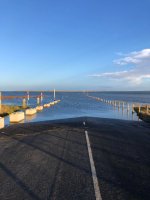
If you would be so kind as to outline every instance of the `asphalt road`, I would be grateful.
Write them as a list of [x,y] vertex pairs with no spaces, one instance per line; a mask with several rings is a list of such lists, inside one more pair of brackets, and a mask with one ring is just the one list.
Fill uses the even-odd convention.
[[[6,128],[0,131],[0,199],[5,200],[26,200],[30,199],[45,200],[49,199],[68,200],[94,200],[95,196],[89,156],[86,142],[85,131],[89,132],[88,133],[92,154],[101,194],[102,200],[146,200],[150,199],[150,125],[142,122],[133,122],[85,117],[81,118],[66,120],[46,122],[14,125]],[[82,124],[85,120],[85,126]]]

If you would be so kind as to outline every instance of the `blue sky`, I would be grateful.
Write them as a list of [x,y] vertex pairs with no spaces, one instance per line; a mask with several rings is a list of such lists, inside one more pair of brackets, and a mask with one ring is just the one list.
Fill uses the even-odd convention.
[[150,0],[141,0],[143,1],[132,0],[66,0],[0,0],[0,90],[47,90],[55,88],[67,90],[94,90],[149,90],[150,80]]

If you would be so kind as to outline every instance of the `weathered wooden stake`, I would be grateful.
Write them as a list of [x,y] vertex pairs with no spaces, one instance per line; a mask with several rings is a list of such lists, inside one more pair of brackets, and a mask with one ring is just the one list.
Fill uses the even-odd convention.
[[54,102],[56,99],[56,92],[54,88]]
[[122,109],[124,109],[124,102],[122,102]]
[[26,101],[25,97],[22,101],[22,107],[25,108],[26,108]]
[[139,104],[138,111],[139,114],[141,112],[141,108]]
[[132,104],[132,115],[134,112],[134,104]]
[[41,91],[41,96],[40,97],[42,102],[43,98],[43,95]]
[[40,99],[41,98],[37,97],[37,104],[40,104]]
[[29,102],[30,97],[29,92],[27,92],[27,98]]
[[147,115],[149,111],[149,106],[147,104],[146,106],[146,111]]
[[128,102],[127,107],[127,111],[131,110],[130,109],[130,106]]

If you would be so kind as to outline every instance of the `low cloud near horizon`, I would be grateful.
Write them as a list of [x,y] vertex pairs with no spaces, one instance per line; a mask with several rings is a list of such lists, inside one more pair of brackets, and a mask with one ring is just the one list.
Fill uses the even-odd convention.
[[128,54],[124,54],[123,57],[120,58],[113,61],[114,64],[119,65],[123,68],[123,70],[112,72],[110,72],[95,74],[89,76],[96,77],[100,77],[119,80],[125,80],[131,83],[133,84],[131,85],[138,85],[142,83],[144,79],[150,79],[150,49],[142,49],[144,50],[131,52]]

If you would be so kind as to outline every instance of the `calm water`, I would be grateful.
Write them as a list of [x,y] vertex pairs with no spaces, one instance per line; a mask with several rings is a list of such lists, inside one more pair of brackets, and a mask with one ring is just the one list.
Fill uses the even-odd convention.
[[[85,116],[90,116],[97,117],[112,118],[128,120],[138,120],[136,114],[132,115],[131,109],[128,113],[126,107],[123,111],[122,109],[118,110],[118,108],[115,108],[111,105],[106,104],[102,102],[97,101],[91,98],[87,97],[85,93],[79,92],[72,93],[66,92],[59,92],[57,93],[56,94],[56,99],[60,99],[62,101],[61,102],[52,107],[48,108],[46,108],[42,111],[31,117],[26,117],[25,121],[23,122],[48,120],[59,119],[76,117]],[[99,97],[110,100],[117,100],[126,101],[130,103],[128,104],[132,104],[133,102],[146,103],[150,104],[150,92],[94,92],[89,94],[89,95],[97,97]],[[46,93],[43,93],[44,97],[42,103],[42,104],[47,103],[48,103],[53,100],[53,93],[48,92],[44,92]],[[4,99],[3,104],[10,104],[21,105],[22,103],[22,99],[15,99],[13,100],[5,100]],[[3,92],[2,95],[10,96],[13,95],[21,96],[22,95],[26,95],[26,93],[24,92]],[[37,102],[36,98],[30,98],[28,102],[28,106],[35,107]],[[36,96],[41,94],[38,92],[31,92],[30,95],[34,95]],[[5,123],[8,124],[9,122],[8,117],[5,118]]]

